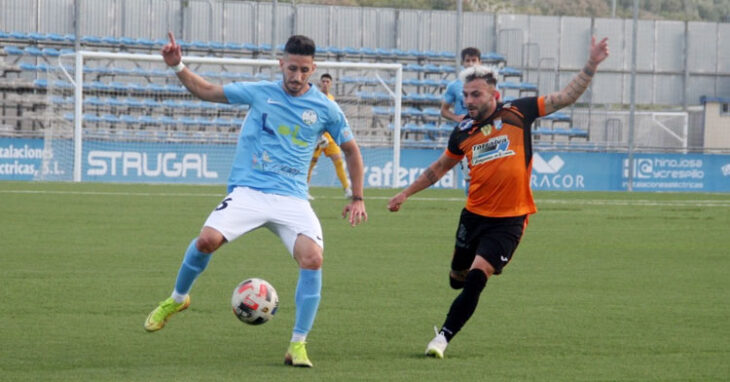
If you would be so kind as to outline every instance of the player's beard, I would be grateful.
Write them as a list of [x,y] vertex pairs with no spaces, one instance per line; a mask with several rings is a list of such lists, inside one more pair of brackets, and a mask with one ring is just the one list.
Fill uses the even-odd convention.
[[493,113],[495,108],[494,105],[495,101],[493,100],[488,102],[482,107],[476,107],[468,108],[468,114],[473,120],[477,122],[481,122],[485,120]]

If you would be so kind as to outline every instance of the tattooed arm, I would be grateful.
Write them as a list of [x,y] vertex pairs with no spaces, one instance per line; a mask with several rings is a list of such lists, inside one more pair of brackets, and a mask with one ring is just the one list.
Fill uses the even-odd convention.
[[396,195],[389,201],[388,206],[390,211],[395,212],[399,210],[403,202],[410,196],[420,191],[429,187],[434,184],[460,161],[452,158],[444,153],[434,162],[409,186],[401,192]]
[[591,42],[589,59],[583,68],[568,84],[565,88],[558,92],[552,93],[545,96],[545,115],[549,114],[574,103],[585,91],[589,85],[596,71],[599,64],[608,57],[608,51],[607,38],[602,39],[599,43],[596,43],[595,37],[592,37]]

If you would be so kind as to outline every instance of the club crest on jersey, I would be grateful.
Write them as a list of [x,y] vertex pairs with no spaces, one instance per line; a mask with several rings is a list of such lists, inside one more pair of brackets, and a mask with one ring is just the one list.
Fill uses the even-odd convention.
[[504,135],[495,137],[484,143],[472,146],[472,161],[471,159],[472,166],[496,159],[515,155],[514,151],[509,149],[510,142],[508,137]]
[[481,127],[480,131],[482,132],[484,136],[489,136],[487,135],[491,134],[493,129],[499,131],[502,127],[502,123],[501,119],[497,119],[499,120],[495,120],[491,123]]
[[312,110],[307,110],[302,113],[302,121],[307,125],[311,125],[317,122],[317,114]]

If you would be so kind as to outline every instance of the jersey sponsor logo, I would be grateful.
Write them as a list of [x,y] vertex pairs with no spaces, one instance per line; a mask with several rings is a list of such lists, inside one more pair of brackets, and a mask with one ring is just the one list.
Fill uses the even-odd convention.
[[515,155],[514,151],[509,149],[510,142],[508,137],[503,135],[492,138],[487,142],[472,146],[472,166],[496,159]]
[[264,172],[270,172],[279,174],[291,177],[295,177],[303,173],[300,170],[282,163],[276,163],[272,161],[267,151],[263,151],[260,157],[253,156],[252,161],[252,168]]
[[317,122],[317,115],[315,111],[311,110],[307,110],[303,112],[301,117],[303,122],[307,125],[311,125]]
[[282,102],[276,101],[271,98],[268,98],[267,101],[267,103],[272,104],[278,105],[282,105],[283,106],[284,104]]
[[307,147],[309,144],[305,141],[298,138],[298,134],[301,127],[295,124],[293,129],[286,125],[280,125],[278,128],[278,132],[283,135],[289,135],[292,143],[297,146],[303,147]]
[[473,126],[473,120],[469,119],[470,120],[467,120],[460,122],[458,126],[461,131],[468,130]]

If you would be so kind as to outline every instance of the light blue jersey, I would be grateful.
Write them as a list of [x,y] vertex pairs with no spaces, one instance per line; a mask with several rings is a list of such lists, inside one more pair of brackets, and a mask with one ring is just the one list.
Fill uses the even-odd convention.
[[459,78],[449,83],[443,97],[443,100],[445,103],[453,105],[454,109],[454,114],[459,115],[464,115],[469,113],[464,104],[463,89],[463,82]]
[[237,145],[235,156],[228,183],[228,193],[238,186],[249,187],[263,192],[297,197],[306,200],[308,195],[307,174],[311,158],[319,137],[326,129],[338,145],[353,139],[352,132],[344,114],[336,103],[331,101],[314,86],[301,96],[294,97],[284,91],[282,80],[274,82],[265,81],[231,83],[224,86],[224,93],[230,104],[249,104],[250,108],[244,121]]

